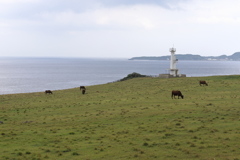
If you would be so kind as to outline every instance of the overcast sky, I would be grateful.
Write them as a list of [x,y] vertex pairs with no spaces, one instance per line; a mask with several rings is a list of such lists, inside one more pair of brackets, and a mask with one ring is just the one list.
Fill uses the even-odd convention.
[[0,0],[0,56],[35,57],[104,57],[129,58],[139,56],[157,56],[170,55],[169,48],[174,46],[177,50],[176,54],[196,54],[204,56],[210,56],[231,55],[235,52],[240,52],[240,0]]

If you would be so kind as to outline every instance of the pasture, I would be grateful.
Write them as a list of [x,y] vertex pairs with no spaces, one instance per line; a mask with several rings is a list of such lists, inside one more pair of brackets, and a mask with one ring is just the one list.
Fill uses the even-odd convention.
[[[41,160],[48,159],[52,160],[56,159],[61,160],[69,159],[74,160],[97,160],[101,159],[108,160],[132,159],[153,160],[151,159],[178,160],[240,160],[240,146],[239,142],[240,132],[240,75],[228,76],[194,77],[181,78],[163,79],[146,77],[111,83],[100,85],[88,86],[84,96],[77,85],[74,89],[53,91],[53,94],[35,93],[0,95],[0,121],[4,122],[0,126],[0,160]],[[184,96],[184,99],[171,99],[171,90],[180,90]],[[209,86],[200,86],[198,80],[205,80]]]

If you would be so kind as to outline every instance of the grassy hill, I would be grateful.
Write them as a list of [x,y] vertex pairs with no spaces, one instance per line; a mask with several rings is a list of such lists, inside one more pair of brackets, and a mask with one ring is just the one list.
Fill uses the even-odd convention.
[[[53,91],[53,94],[47,95],[43,92],[22,94],[0,95],[0,120],[4,123],[0,125],[0,159],[23,160],[57,159],[86,160],[95,160],[102,159],[106,160],[129,159],[144,159],[185,160],[196,159],[213,160],[240,159],[240,152],[239,154],[240,112],[239,106],[240,98],[240,76],[228,76],[196,77],[165,79],[146,77],[138,78],[101,85],[87,86],[86,94],[82,95],[79,88],[65,90]],[[184,99],[171,99],[171,90],[180,90],[184,96]],[[199,86],[198,80],[205,80],[210,86]]]

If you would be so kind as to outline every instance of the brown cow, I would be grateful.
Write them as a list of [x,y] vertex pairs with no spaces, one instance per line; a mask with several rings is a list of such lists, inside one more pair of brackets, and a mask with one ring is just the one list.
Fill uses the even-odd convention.
[[82,94],[85,94],[86,89],[84,89],[86,88],[82,89]]
[[177,95],[179,100],[179,95],[183,100],[184,97],[181,92],[177,90],[173,90],[172,93],[171,97],[172,95],[172,100],[174,96],[175,99],[175,95],[176,97]]
[[51,90],[45,90],[45,94],[50,93],[48,94],[53,94]]
[[207,81],[199,81],[200,87],[202,84],[207,86],[209,85],[205,82]]

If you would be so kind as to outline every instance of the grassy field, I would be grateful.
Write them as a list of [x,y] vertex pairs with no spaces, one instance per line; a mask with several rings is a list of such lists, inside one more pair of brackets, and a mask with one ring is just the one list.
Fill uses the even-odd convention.
[[[182,78],[164,79],[145,77],[147,78],[136,78],[125,81],[93,86],[86,86],[87,90],[84,96],[78,88],[54,91],[52,95],[45,94],[44,91],[40,93],[15,94],[7,95],[0,95],[0,121],[4,122],[0,126],[0,160],[38,160],[42,159],[59,160],[95,160],[102,159],[106,160],[129,159],[185,160],[195,159],[206,160],[240,160],[240,146],[239,142],[240,134],[240,76],[230,76],[194,77]],[[184,99],[171,99],[171,90],[180,90],[184,96]],[[205,80],[210,86],[199,86],[198,80]]]

